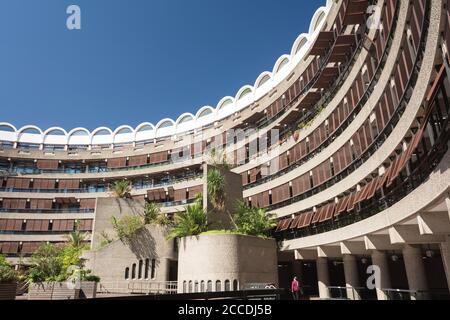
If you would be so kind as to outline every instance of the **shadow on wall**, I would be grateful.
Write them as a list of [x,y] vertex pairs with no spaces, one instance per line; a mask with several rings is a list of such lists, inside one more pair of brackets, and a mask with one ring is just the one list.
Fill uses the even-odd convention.
[[158,254],[156,248],[156,241],[149,229],[145,227],[138,232],[135,237],[128,245],[133,254],[139,259],[145,259],[150,257],[154,257],[158,262]]
[[119,213],[122,215],[123,212],[122,203],[123,202],[128,206],[125,208],[129,210],[130,211],[126,213],[139,216],[142,215],[142,208],[137,206],[136,205],[136,201],[132,199],[126,198],[121,198],[123,199],[117,198],[113,198],[115,201],[117,205]]

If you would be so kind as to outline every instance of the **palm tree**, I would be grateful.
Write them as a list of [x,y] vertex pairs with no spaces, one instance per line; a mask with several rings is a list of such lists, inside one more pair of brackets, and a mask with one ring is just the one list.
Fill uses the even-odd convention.
[[79,227],[79,223],[77,220],[75,223],[75,231],[72,232],[67,235],[66,238],[68,241],[68,245],[75,248],[81,248],[86,246],[82,242],[86,240],[88,234],[80,232]]
[[154,202],[148,202],[150,203],[146,203],[144,213],[144,221],[145,225],[153,224],[165,227],[168,227],[171,223],[170,219],[166,216],[166,214],[162,212],[160,205]]
[[117,198],[125,198],[129,197],[132,187],[131,183],[129,181],[125,180],[119,180],[112,183],[111,188],[113,195]]
[[224,208],[225,204],[225,186],[226,184],[225,179],[221,172],[215,168],[208,171],[207,178],[207,183],[208,199],[214,207],[220,210]]
[[146,203],[144,211],[144,221],[146,225],[151,224],[156,222],[158,218],[161,213],[161,209],[159,205],[157,203],[153,202],[148,202],[150,203]]
[[68,245],[77,248],[84,247],[83,241],[85,241],[87,236],[85,233],[81,233],[79,230],[72,232],[66,236],[66,237],[68,241]]
[[182,238],[184,237],[195,236],[207,231],[207,218],[206,214],[203,209],[202,204],[197,202],[193,204],[186,207],[186,212],[177,214],[175,217],[175,221],[174,225],[170,231],[168,238],[171,239]]
[[224,150],[220,151],[222,152],[216,151],[218,150],[214,148],[210,151],[209,160],[210,164],[214,166],[215,167],[226,170],[230,170],[232,166],[228,163],[227,158],[226,151]]
[[267,236],[272,229],[276,227],[275,214],[269,214],[266,209],[258,208],[251,208],[242,201],[238,203],[234,216],[234,220],[236,225],[236,231],[247,235],[258,236]]

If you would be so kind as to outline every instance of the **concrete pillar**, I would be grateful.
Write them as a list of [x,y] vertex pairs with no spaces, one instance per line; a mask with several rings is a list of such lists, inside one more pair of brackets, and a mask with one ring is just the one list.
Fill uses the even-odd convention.
[[387,300],[388,298],[386,294],[382,289],[390,289],[391,286],[391,282],[388,262],[387,257],[385,252],[376,250],[372,252],[372,264],[378,267],[380,271],[380,287],[376,288],[377,296],[378,300]]
[[[405,245],[403,251],[403,255],[406,272],[409,286],[409,290],[416,291],[428,291],[428,287],[426,275],[425,268],[423,261],[422,251],[420,247],[409,245]],[[426,295],[418,293],[420,294],[410,297],[414,300],[419,299],[426,299]]]
[[344,264],[344,268],[345,278],[347,290],[347,298],[351,300],[361,300],[360,295],[356,288],[360,287],[359,279],[359,275],[357,261],[356,257],[352,255],[344,255],[343,260]]
[[440,248],[442,260],[444,268],[446,275],[448,287],[450,290],[450,236],[446,235],[446,241],[440,244]]
[[330,293],[328,288],[330,285],[330,281],[328,265],[328,260],[327,258],[319,257],[316,262],[317,266],[318,287],[319,289],[319,297],[322,299],[329,299],[330,297]]

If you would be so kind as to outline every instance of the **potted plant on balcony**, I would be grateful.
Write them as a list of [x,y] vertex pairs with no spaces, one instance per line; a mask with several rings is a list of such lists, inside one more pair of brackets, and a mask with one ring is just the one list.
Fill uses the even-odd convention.
[[0,300],[14,300],[16,296],[17,286],[17,275],[14,269],[6,260],[4,256],[0,255]]

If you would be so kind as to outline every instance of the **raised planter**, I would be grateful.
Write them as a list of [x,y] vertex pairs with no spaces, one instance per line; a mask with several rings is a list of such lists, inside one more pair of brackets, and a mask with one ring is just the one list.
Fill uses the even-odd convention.
[[57,282],[53,283],[38,283],[29,285],[28,298],[30,300],[64,300],[85,299],[89,299],[96,298],[97,288],[97,282],[81,282],[80,287],[74,289],[69,287],[66,282]]
[[17,283],[11,283],[9,284],[0,284],[0,300],[15,300],[16,296],[17,287]]
[[70,300],[79,299],[80,293],[80,289],[72,289],[67,286],[67,283],[60,283],[57,282],[53,283],[37,283],[29,285],[28,300]]
[[81,287],[79,299],[95,299],[96,297],[97,290],[98,284],[97,282],[81,282]]
[[180,239],[179,250],[178,273],[178,293],[209,291],[232,291],[241,290],[250,284],[271,284],[278,285],[277,258],[277,246],[275,240],[248,236],[229,234],[212,234]]

